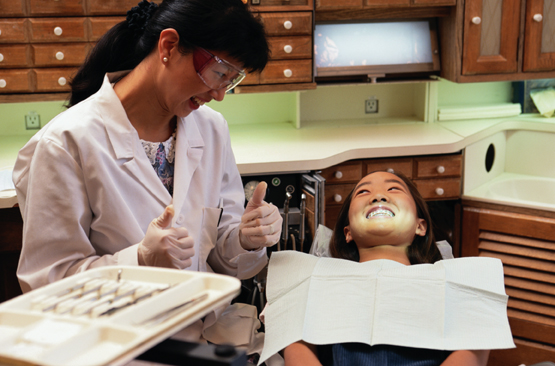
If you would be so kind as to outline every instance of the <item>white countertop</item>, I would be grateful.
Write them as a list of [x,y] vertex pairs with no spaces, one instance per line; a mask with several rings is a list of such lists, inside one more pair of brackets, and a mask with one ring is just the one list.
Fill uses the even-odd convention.
[[[519,129],[550,132],[555,132],[555,118],[546,118],[539,115],[523,115],[515,117],[506,118],[426,123],[413,120],[390,120],[386,123],[370,124],[362,120],[358,123],[344,124],[340,121],[331,121],[311,124],[298,130],[289,123],[247,125],[236,125],[230,126],[232,144],[239,170],[243,174],[254,174],[318,170],[352,159],[453,153],[462,150],[468,145],[501,131]],[[19,149],[27,142],[29,136],[0,136],[0,167],[13,166]],[[11,200],[9,206],[5,199],[0,199],[0,208],[12,206]]]

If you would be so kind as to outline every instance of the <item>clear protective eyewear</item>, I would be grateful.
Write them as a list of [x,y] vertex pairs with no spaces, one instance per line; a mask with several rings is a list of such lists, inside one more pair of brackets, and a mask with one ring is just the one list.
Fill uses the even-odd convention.
[[231,90],[239,84],[246,76],[245,71],[236,67],[227,61],[222,59],[206,50],[202,48],[198,47],[193,50],[193,61],[195,69],[198,75],[205,84],[207,86],[212,89],[217,90],[224,88],[228,91]]

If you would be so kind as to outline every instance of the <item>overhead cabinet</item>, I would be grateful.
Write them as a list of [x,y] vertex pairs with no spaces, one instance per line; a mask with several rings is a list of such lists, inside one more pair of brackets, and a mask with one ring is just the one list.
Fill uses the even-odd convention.
[[449,17],[440,19],[440,37],[442,64],[441,76],[456,82],[469,82],[534,79],[555,77],[555,9],[555,2],[548,0],[467,0],[460,1]]

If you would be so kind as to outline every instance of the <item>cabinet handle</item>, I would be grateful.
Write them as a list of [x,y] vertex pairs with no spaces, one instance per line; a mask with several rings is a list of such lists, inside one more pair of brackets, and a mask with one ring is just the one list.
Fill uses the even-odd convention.
[[533,17],[534,21],[539,22],[540,22],[544,19],[543,18],[542,14],[538,14],[540,13],[536,14]]
[[4,59],[3,53],[2,55],[0,52],[0,61],[1,63]]
[[290,69],[286,69],[285,71],[284,69],[284,76],[288,78],[292,76],[293,73],[292,72]]
[[396,171],[392,168],[388,168],[385,170],[389,173],[394,174],[395,172]]
[[291,29],[293,25],[291,21],[288,20],[283,23],[284,28],[289,30],[290,29]]
[[2,30],[0,28],[0,36],[2,34]]
[[0,79],[0,88],[2,88],[6,87],[7,84],[5,80],[4,79]]
[[445,167],[443,166],[438,166],[436,169],[436,170],[439,174],[443,174],[445,171]]
[[334,175],[336,179],[341,179],[343,177],[343,173],[340,171],[336,171]]
[[440,187],[439,187],[435,189],[435,193],[439,196],[442,196],[444,193],[444,189]]
[[477,25],[481,23],[481,18],[479,17],[473,17],[472,19],[472,23],[476,24]]
[[284,47],[284,51],[287,53],[291,53],[293,49],[291,45],[287,45],[285,46]]
[[63,29],[62,28],[58,26],[59,27],[55,27],[54,30],[54,34],[57,36],[61,36],[63,32]]
[[58,52],[57,52],[55,56],[57,60],[63,60],[64,58],[64,53],[60,51]]
[[61,86],[65,86],[67,83],[67,79],[64,77],[60,77],[58,80],[58,84]]
[[335,194],[334,197],[334,201],[338,203],[340,203],[342,200],[342,196],[339,194]]

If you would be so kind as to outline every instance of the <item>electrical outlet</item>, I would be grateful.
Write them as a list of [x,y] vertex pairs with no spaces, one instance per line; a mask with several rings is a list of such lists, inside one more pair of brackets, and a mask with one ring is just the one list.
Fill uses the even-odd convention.
[[374,113],[378,113],[378,99],[375,98],[375,97],[371,97],[365,101],[365,113],[367,114]]
[[32,111],[25,115],[25,125],[27,130],[38,129],[40,129],[40,115],[33,111]]

